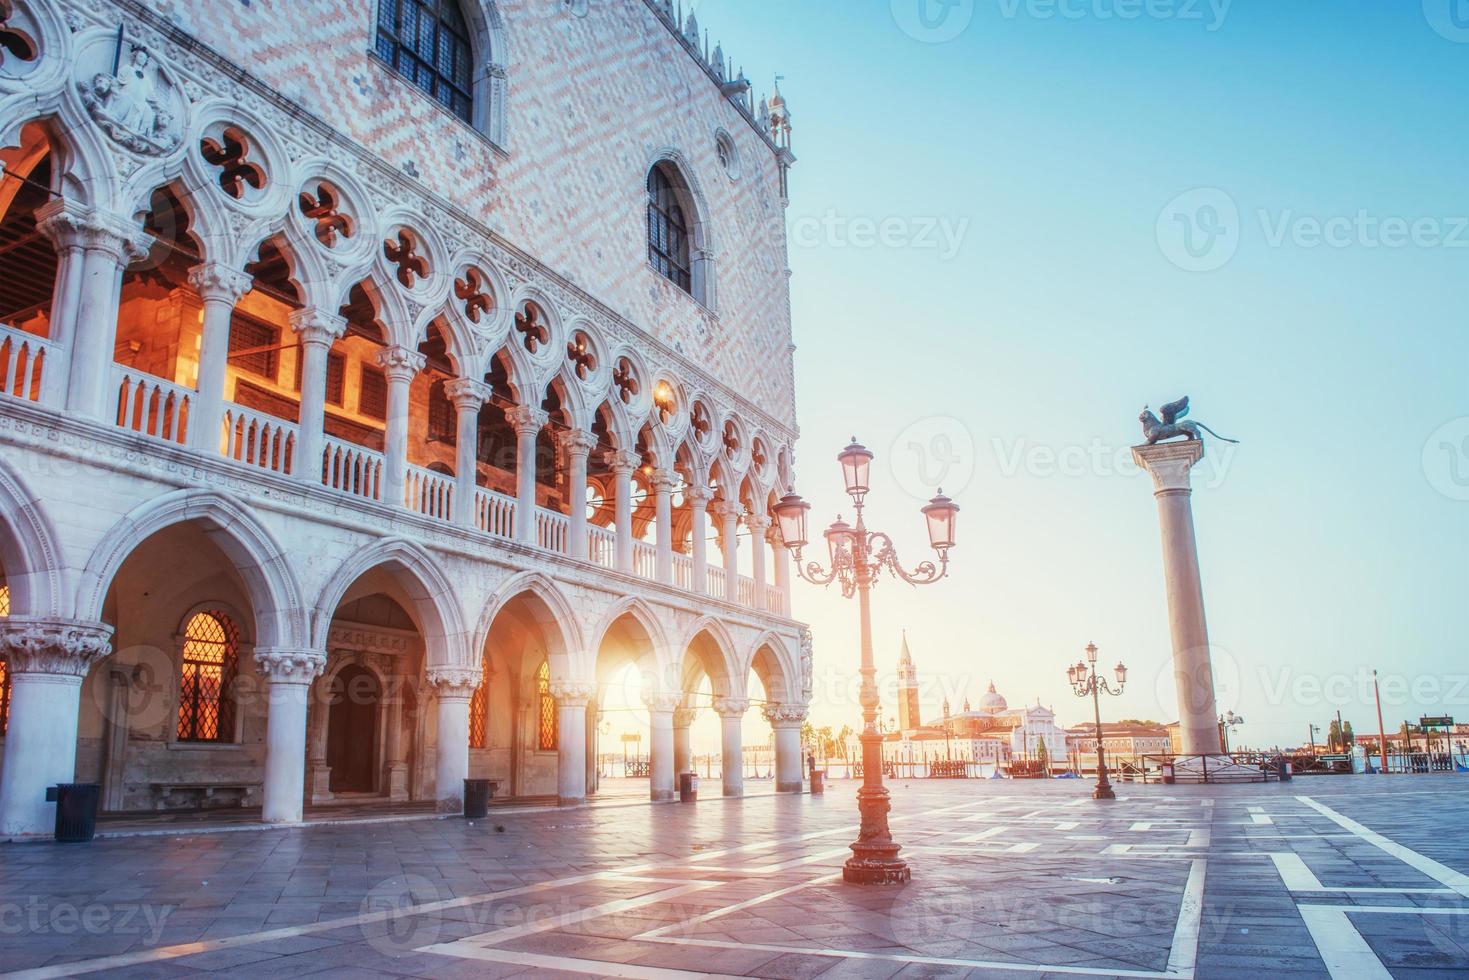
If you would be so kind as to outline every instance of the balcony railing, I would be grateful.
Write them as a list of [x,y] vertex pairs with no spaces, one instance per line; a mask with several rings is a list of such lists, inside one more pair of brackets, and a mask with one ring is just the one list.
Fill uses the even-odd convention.
[[454,517],[454,501],[455,481],[453,477],[431,471],[421,467],[409,466],[406,477],[406,505],[415,512],[443,521],[452,521]]
[[40,401],[44,372],[55,358],[57,349],[47,341],[11,327],[0,325],[0,393],[24,400]]
[[385,463],[383,455],[356,445],[327,436],[325,440],[323,467],[323,485],[352,495],[374,500],[381,499],[382,476]]
[[[195,390],[116,363],[110,372],[116,400],[112,409],[117,427],[175,445],[189,445],[189,428],[197,397]],[[299,474],[301,433],[298,424],[237,404],[225,403],[217,448],[222,457],[248,467],[288,476]],[[0,395],[45,403],[52,397],[46,372],[65,370],[60,349],[43,339],[0,324]],[[382,501],[386,459],[382,453],[330,436],[323,436],[322,483],[325,487],[365,500]],[[456,478],[414,465],[406,466],[403,507],[433,520],[451,524],[456,520]],[[472,526],[499,539],[516,540],[517,499],[489,488],[475,489]],[[672,556],[672,585],[687,592],[700,592],[723,601],[727,596],[725,568],[708,565],[704,582],[696,582],[692,557],[677,553]],[[565,514],[539,507],[535,510],[534,546],[557,555],[571,554],[571,521]],[[748,576],[739,576],[735,589],[739,604],[779,612],[784,609],[784,593],[770,583],[761,588]],[[587,528],[588,561],[607,569],[617,569],[618,537],[613,529],[593,525]],[[645,579],[656,579],[658,560],[656,545],[637,539],[631,543],[632,574]]]
[[188,417],[194,394],[193,390],[114,363],[112,373],[116,396],[116,424],[121,428],[165,441],[182,444],[187,440]]
[[289,475],[295,471],[295,453],[299,437],[297,425],[231,403],[225,407],[221,446],[223,454],[227,458],[273,472]]

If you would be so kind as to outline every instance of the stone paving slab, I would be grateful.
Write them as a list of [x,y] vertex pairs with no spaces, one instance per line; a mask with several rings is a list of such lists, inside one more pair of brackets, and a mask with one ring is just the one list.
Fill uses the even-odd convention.
[[1291,977],[1469,976],[1469,840],[1449,819],[1469,802],[1469,776],[1303,778],[1284,785],[1120,787],[1118,801],[1098,804],[1077,781],[901,781],[893,786],[893,829],[915,874],[902,888],[861,888],[840,882],[840,866],[856,828],[854,784],[837,781],[825,797],[791,796],[496,814],[491,821],[428,820],[107,839],[83,847],[38,843],[0,846],[0,969],[37,977],[93,972],[110,976],[469,976],[1042,977],[1232,978],[1262,972]]

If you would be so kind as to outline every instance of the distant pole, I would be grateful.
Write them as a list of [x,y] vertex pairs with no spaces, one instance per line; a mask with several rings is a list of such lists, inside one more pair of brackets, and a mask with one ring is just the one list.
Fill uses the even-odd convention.
[[1388,748],[1383,719],[1377,671],[1374,669],[1373,673],[1376,707],[1379,723],[1380,747],[1382,767],[1381,772],[1385,775],[1388,771]]

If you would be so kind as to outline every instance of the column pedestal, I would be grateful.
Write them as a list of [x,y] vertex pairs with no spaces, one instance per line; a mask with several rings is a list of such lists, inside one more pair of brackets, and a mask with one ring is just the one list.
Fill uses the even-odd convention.
[[0,838],[49,835],[55,830],[55,804],[45,800],[47,786],[74,781],[81,685],[91,667],[110,653],[113,628],[105,623],[16,616],[0,620],[0,652],[5,655],[11,684],[10,707],[3,768],[0,772]]
[[1204,457],[1203,441],[1189,440],[1133,448],[1134,461],[1153,477],[1160,518],[1165,576],[1183,755],[1222,753],[1208,636],[1191,505],[1190,469]]
[[481,679],[481,671],[469,668],[451,667],[434,667],[426,672],[427,683],[434,689],[437,699],[436,776],[435,788],[438,813],[454,814],[463,812],[463,781],[469,775],[469,702]]
[[269,823],[299,823],[303,818],[303,802],[307,745],[307,709],[312,682],[324,671],[326,654],[311,650],[281,649],[256,649],[254,657],[268,684],[267,744],[262,797],[262,821]]
[[714,711],[721,717],[722,790],[724,797],[743,797],[743,718],[749,707],[748,699],[720,698],[713,702]]

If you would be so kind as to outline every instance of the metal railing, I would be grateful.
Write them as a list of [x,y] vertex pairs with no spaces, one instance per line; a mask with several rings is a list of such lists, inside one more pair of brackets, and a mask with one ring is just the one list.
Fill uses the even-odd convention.
[[233,404],[227,404],[224,411],[222,427],[221,452],[227,458],[273,472],[288,475],[295,471],[294,458],[299,437],[297,425]]
[[117,399],[115,420],[118,427],[167,442],[182,444],[186,442],[190,409],[195,392],[191,389],[118,364],[113,364],[112,375]]
[[323,459],[323,485],[352,495],[374,500],[381,499],[384,458],[381,454],[357,445],[328,436],[325,440]]
[[40,401],[44,372],[57,355],[57,348],[46,340],[8,326],[0,325],[0,393],[23,400]]

